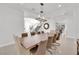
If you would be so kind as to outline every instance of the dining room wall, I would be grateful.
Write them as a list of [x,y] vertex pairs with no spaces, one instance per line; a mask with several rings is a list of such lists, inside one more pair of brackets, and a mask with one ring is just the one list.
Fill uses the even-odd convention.
[[[74,29],[76,30],[76,38],[79,39],[79,7],[78,5],[75,9],[75,20],[74,18],[75,22],[75,26],[76,25]],[[74,21],[73,20],[73,22],[74,22]],[[72,25],[72,27],[73,27],[73,26]]]
[[[58,10],[60,12],[61,10],[61,13],[57,13],[60,15],[57,15],[61,17],[55,17],[58,19],[53,19],[55,22],[64,23],[66,27],[65,30],[65,32],[64,32],[66,36],[67,37],[76,39],[79,38],[79,6],[77,5],[78,6],[73,5],[75,6],[70,6],[70,5],[66,7],[68,9],[65,9],[65,7],[62,7],[62,9]],[[64,10],[66,13],[66,14],[62,11]],[[53,21],[50,21],[51,24]],[[63,15],[60,14],[63,13]]]
[[14,43],[14,39],[13,35],[20,35],[24,30],[24,14],[22,10],[21,11],[21,6],[18,4],[12,4],[4,3],[6,4],[2,3],[4,4],[0,4],[0,47],[7,46],[5,45],[13,44]]

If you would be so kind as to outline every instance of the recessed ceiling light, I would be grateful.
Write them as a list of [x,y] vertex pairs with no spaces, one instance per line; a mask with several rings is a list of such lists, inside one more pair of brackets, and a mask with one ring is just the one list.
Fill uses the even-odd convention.
[[59,7],[63,6],[59,4],[58,7]]

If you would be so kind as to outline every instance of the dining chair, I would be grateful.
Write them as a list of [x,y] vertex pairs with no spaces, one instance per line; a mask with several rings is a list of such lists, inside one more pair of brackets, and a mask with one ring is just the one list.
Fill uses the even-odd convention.
[[59,40],[60,36],[57,32],[55,33],[54,34],[52,44],[55,46],[60,46],[60,43],[56,42]]
[[22,45],[23,38],[17,37],[19,36],[14,36],[15,40],[15,44],[17,49],[17,53],[21,55],[24,55],[29,54],[29,50],[25,48],[23,44]]
[[77,39],[77,55],[79,55],[79,39]]
[[57,41],[60,40],[60,33],[57,33],[57,35],[58,35],[56,39]]
[[53,38],[52,43],[56,43],[56,39],[57,35],[55,32]]
[[41,31],[42,35],[44,32],[45,31]]
[[57,47],[52,44],[53,38],[53,36],[49,36],[48,38],[47,47],[47,51],[51,54],[53,54],[53,51],[57,49]]
[[22,38],[25,37],[29,36],[28,35],[28,33],[22,33]]
[[53,37],[51,36],[52,37],[48,37],[47,46],[46,45],[47,51],[51,54],[52,54],[52,50],[51,52],[52,48],[52,41]]
[[41,41],[37,47],[37,49],[35,49],[35,51],[31,49],[30,51],[32,54],[33,55],[45,55],[46,53],[47,40],[43,41]]
[[42,34],[39,32],[41,31],[37,32],[37,34]]
[[38,45],[35,45],[34,47],[30,49],[30,54],[34,54],[37,50],[38,49]]
[[35,32],[31,32],[31,36],[34,36],[36,33]]

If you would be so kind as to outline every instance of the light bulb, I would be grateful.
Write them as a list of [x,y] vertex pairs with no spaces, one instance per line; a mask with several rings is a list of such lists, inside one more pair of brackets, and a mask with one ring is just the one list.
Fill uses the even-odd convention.
[[61,7],[63,5],[58,5],[58,7]]

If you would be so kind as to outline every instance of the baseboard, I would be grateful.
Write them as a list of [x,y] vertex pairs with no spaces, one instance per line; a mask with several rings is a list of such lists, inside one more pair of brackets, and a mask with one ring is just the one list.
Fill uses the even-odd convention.
[[67,38],[71,38],[76,39],[78,38],[74,36],[67,36]]
[[0,44],[0,48],[3,47],[8,46],[16,43],[14,42],[8,42],[10,43]]

